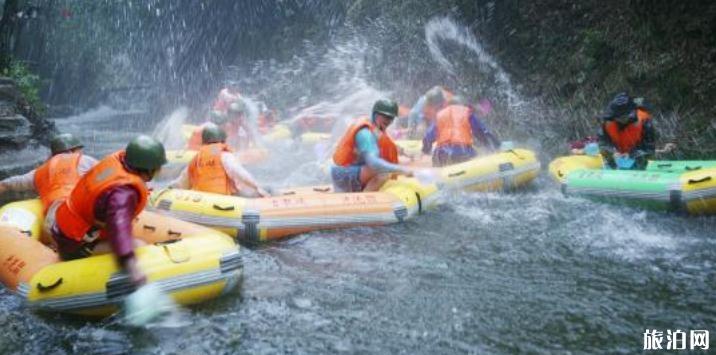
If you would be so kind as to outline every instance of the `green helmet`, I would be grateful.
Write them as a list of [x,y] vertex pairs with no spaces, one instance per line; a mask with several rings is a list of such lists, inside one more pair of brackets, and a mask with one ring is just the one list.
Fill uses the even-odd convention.
[[217,110],[212,110],[209,115],[210,115],[211,122],[215,123],[216,124],[225,124],[228,119],[227,114],[221,111]]
[[376,101],[374,105],[372,110],[373,114],[378,113],[394,118],[398,115],[398,104],[394,101],[387,99],[382,99],[377,101]]
[[207,144],[220,142],[224,142],[227,137],[226,132],[221,128],[215,124],[211,123],[206,124],[202,130],[202,144]]
[[76,137],[69,133],[59,134],[52,137],[50,144],[51,154],[54,155],[77,148],[84,148],[80,141]]
[[434,86],[434,87],[427,91],[425,95],[426,101],[427,104],[432,105],[438,105],[442,104],[445,100],[444,94],[443,93],[443,89],[439,86]]
[[144,135],[139,135],[130,141],[126,147],[126,155],[125,160],[128,165],[135,169],[148,171],[158,169],[167,162],[165,151],[163,144],[154,138]]
[[237,113],[245,113],[246,111],[246,105],[243,101],[239,100],[235,102],[234,102],[229,105],[228,112],[236,114]]

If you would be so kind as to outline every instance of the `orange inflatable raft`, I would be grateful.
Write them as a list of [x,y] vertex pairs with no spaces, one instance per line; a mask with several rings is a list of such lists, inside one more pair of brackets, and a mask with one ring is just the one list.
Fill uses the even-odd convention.
[[180,219],[216,228],[247,242],[255,242],[273,240],[311,231],[360,226],[374,226],[401,222],[413,217],[435,203],[437,189],[435,185],[422,185],[412,178],[399,177],[387,182],[379,192],[351,193],[333,193],[329,187],[312,187],[283,190],[280,196],[252,199],[186,190],[170,189],[155,191],[150,198],[150,203],[156,211]]

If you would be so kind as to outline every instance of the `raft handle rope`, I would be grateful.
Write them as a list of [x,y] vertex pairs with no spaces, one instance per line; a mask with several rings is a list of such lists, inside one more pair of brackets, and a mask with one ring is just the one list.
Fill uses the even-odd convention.
[[175,243],[180,241],[182,239],[174,239],[170,240],[162,241],[154,243],[154,245],[159,246],[163,246]]
[[182,236],[182,232],[174,231],[173,232],[170,228],[167,232],[168,235],[172,237],[176,237],[177,239]]
[[460,176],[466,174],[466,171],[464,170],[462,170],[457,172],[448,174],[448,177],[451,178]]
[[[160,190],[155,194],[153,192],[150,196],[150,200],[152,203],[153,205],[153,202],[158,200],[166,193],[174,189],[170,188],[172,187],[168,187]],[[165,200],[161,200],[160,203],[160,205],[162,201],[166,201]]]
[[38,291],[41,292],[46,292],[51,290],[59,286],[63,283],[63,279],[61,276],[60,278],[53,283],[53,284],[46,286],[45,286],[38,282],[37,287]]
[[324,192],[322,193],[330,192],[331,188],[330,187],[322,188],[315,187],[314,186],[313,191],[318,192]]
[[220,211],[231,211],[235,210],[235,206],[231,205],[232,206],[223,207],[216,204],[213,204],[213,208]]
[[287,191],[285,192],[284,192],[281,194],[285,196],[290,195],[295,195],[296,193],[296,191]]
[[689,179],[688,182],[690,184],[695,184],[704,182],[709,181],[713,178],[710,176],[706,176],[706,177],[699,179]]
[[701,166],[689,167],[691,166],[685,166],[685,170],[688,171],[693,171],[698,170],[702,168]]
[[173,253],[171,247],[170,249],[168,244],[163,244],[162,247],[164,251],[167,256],[173,263],[178,264],[184,263],[190,260],[191,256],[188,254],[183,255],[180,253]]
[[667,163],[663,164],[657,164],[657,167],[660,168],[667,168],[672,166],[672,164],[670,163]]
[[509,152],[513,154],[518,158],[521,160],[525,160],[526,158],[517,153],[515,150],[511,149],[507,152]]
[[156,227],[154,226],[152,226],[145,224],[143,225],[143,229],[148,230],[154,232],[156,231]]
[[420,194],[417,192],[415,192],[415,194],[417,199],[418,209],[418,214],[422,214],[423,209],[422,208],[422,200]]

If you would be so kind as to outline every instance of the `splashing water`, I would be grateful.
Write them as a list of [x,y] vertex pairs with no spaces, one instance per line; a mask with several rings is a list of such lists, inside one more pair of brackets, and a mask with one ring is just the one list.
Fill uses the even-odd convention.
[[185,143],[185,139],[183,136],[181,127],[185,123],[189,113],[187,107],[180,107],[162,119],[162,121],[158,123],[152,135],[163,143],[166,149],[182,149]]
[[[479,90],[478,94],[486,95],[490,93],[496,96],[494,100],[484,98],[480,100],[476,106],[480,113],[486,116],[493,112],[494,119],[490,122],[493,129],[500,134],[507,134],[524,139],[525,144],[535,150],[541,150],[541,143],[535,137],[544,137],[546,131],[551,131],[548,124],[548,115],[542,113],[546,110],[538,100],[522,97],[515,88],[508,74],[500,65],[485,49],[468,27],[459,24],[449,17],[437,17],[430,20],[424,28],[425,36],[425,41],[433,58],[441,67],[464,85],[471,91],[475,89]],[[447,51],[449,43],[458,45],[473,54],[469,63],[477,62],[477,66],[462,67],[456,65],[457,58],[451,61],[451,56],[459,54]],[[480,82],[467,82],[468,78],[473,78],[476,72],[480,74]]]
[[434,59],[447,71],[454,76],[459,76],[455,66],[447,57],[440,45],[442,41],[452,41],[467,48],[475,54],[479,64],[477,68],[479,71],[485,73],[494,72],[497,85],[506,98],[509,107],[518,107],[522,102],[514,90],[510,79],[507,74],[490,54],[486,52],[475,36],[464,26],[458,25],[455,21],[448,17],[441,17],[430,20],[425,27],[425,39],[429,50]]

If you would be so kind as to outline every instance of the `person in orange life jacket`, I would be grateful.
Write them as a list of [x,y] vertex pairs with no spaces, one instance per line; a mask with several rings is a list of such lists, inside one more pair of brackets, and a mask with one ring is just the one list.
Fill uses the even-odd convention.
[[227,113],[222,112],[217,110],[213,110],[209,112],[209,119],[203,123],[198,126],[193,132],[187,143],[187,149],[194,150],[199,150],[202,145],[202,132],[204,127],[212,123],[221,126],[225,125],[227,123],[228,119]]
[[210,123],[204,126],[202,134],[203,145],[197,154],[183,171],[178,178],[169,184],[169,187],[195,190],[227,195],[237,195],[245,197],[267,197],[271,195],[261,188],[249,172],[245,170],[236,157],[225,143],[226,139],[226,132],[217,125]]
[[[247,148],[251,146],[264,146],[261,136],[258,131],[257,117],[249,108],[247,104],[242,100],[230,104],[227,116],[227,123],[222,126],[228,134],[227,141],[233,146],[241,148]],[[244,137],[247,139],[242,139]]]
[[238,83],[234,81],[229,81],[225,87],[221,89],[216,99],[213,104],[212,109],[218,111],[225,113],[228,111],[230,105],[235,102],[239,101],[241,99],[241,95],[239,91]]
[[386,130],[398,113],[398,105],[392,100],[378,100],[373,107],[371,119],[363,119],[350,126],[339,142],[333,156],[334,164],[331,168],[331,175],[335,191],[344,192],[377,191],[390,176],[390,173],[401,173],[410,175],[415,171],[410,168],[398,165],[398,149],[386,132]]
[[487,128],[477,116],[472,106],[467,105],[464,99],[459,96],[454,96],[447,107],[440,111],[428,129],[423,140],[422,153],[427,154],[431,153],[433,143],[436,142],[436,148],[433,153],[433,166],[440,167],[470,160],[477,155],[473,146],[473,137],[477,139],[481,144],[491,151],[499,148],[500,142]]
[[140,135],[129,142],[125,149],[116,152],[104,158],[79,180],[67,199],[58,207],[55,222],[51,230],[60,257],[64,260],[78,259],[97,253],[112,251],[134,285],[139,286],[145,282],[146,278],[138,266],[133,249],[143,243],[134,240],[132,234],[132,221],[143,211],[148,199],[148,190],[146,186],[166,162],[165,150],[162,143],[148,136]]
[[652,122],[650,113],[645,106],[635,104],[633,99],[625,91],[616,95],[609,104],[604,114],[599,116],[603,121],[599,135],[599,144],[602,155],[610,168],[618,168],[619,160],[627,157],[634,160],[633,169],[645,169],[649,159],[653,159],[656,151],[656,134]]
[[0,182],[0,194],[5,191],[14,191],[18,192],[34,190],[38,194],[43,205],[45,216],[43,227],[44,234],[49,236],[49,230],[54,222],[56,210],[60,203],[67,198],[79,179],[96,164],[97,160],[81,153],[83,146],[79,140],[71,134],[66,133],[53,136],[50,143],[51,153],[50,158],[37,168],[25,174],[8,178]]
[[422,95],[408,114],[408,139],[421,139],[432,121],[436,118],[437,112],[445,107],[454,94],[441,86],[435,86]]

